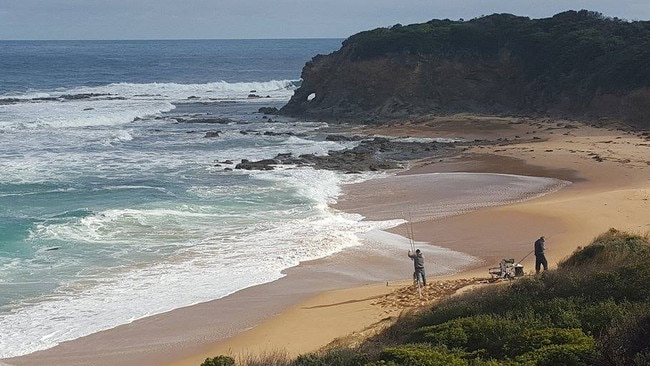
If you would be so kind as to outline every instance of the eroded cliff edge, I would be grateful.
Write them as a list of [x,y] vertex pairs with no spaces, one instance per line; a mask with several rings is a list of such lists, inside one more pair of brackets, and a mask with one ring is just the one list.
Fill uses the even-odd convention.
[[329,119],[351,119],[369,121],[390,119],[425,113],[444,114],[464,112],[498,114],[502,113],[586,118],[594,120],[617,119],[643,129],[650,125],[650,22],[632,22],[604,16],[598,13],[583,10],[560,13],[550,18],[534,19],[506,14],[496,14],[467,21],[435,20],[426,23],[377,29],[356,34],[345,40],[340,50],[328,55],[317,55],[302,70],[302,84],[288,103],[279,112],[285,115]]

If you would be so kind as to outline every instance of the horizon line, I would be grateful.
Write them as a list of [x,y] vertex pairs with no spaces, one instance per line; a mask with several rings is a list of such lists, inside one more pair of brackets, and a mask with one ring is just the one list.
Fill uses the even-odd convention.
[[342,40],[348,37],[291,37],[283,38],[277,37],[279,38],[122,38],[108,39],[110,38],[102,39],[75,39],[71,38],[51,39],[0,39],[0,42],[9,42],[32,41],[225,41],[268,40],[313,40],[340,39]]

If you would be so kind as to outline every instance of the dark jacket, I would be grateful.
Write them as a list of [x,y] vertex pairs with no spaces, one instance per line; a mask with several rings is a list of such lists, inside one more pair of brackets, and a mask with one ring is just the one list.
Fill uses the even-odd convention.
[[545,250],[544,243],[545,242],[544,239],[540,238],[541,239],[536,240],[534,244],[534,252],[536,256],[540,255],[544,255]]

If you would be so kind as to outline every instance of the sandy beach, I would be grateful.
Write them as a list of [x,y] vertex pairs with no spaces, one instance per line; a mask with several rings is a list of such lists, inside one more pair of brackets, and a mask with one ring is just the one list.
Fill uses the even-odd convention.
[[[52,349],[3,361],[15,365],[49,364],[54,365],[199,365],[205,358],[221,354],[240,356],[278,352],[294,355],[317,350],[335,341],[353,344],[388,324],[405,310],[429,303],[488,278],[487,268],[497,265],[502,258],[521,260],[527,274],[534,270],[534,257],[530,254],[534,240],[543,234],[547,241],[547,255],[551,268],[578,247],[588,244],[595,236],[611,228],[638,233],[650,232],[650,140],[647,135],[587,126],[574,121],[540,120],[457,115],[450,117],[427,117],[382,128],[360,128],[360,133],[395,136],[426,137],[456,137],[494,141],[498,144],[479,144],[454,157],[414,161],[408,170],[391,177],[347,186],[335,209],[361,214],[368,219],[402,218],[405,209],[399,202],[413,202],[411,224],[415,240],[467,254],[478,259],[458,274],[428,278],[430,283],[422,301],[408,289],[411,264],[405,256],[374,247],[354,248],[324,259],[306,263],[289,270],[281,280],[244,290],[220,300],[196,305],[147,318],[57,346]],[[436,205],[435,197],[422,188],[422,180],[432,174],[449,172],[489,173],[553,178],[568,183],[560,189],[526,201],[484,208],[457,215],[434,219],[421,213]],[[427,257],[427,271],[431,273],[447,265],[442,258]],[[392,203],[383,198],[392,196],[396,186],[403,195]],[[388,231],[403,236],[406,227],[398,226]],[[406,175],[422,179],[401,179]]]

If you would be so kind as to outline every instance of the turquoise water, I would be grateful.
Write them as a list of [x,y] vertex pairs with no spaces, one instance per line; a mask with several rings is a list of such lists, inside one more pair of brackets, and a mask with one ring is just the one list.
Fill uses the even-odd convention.
[[[330,52],[340,46],[340,40],[272,40],[264,41],[28,42],[0,42],[0,67],[4,72],[0,91],[0,325],[0,357],[20,355],[156,313],[224,296],[240,289],[279,278],[282,270],[303,260],[321,257],[358,243],[355,233],[369,230],[370,224],[360,224],[358,218],[331,211],[326,204],[337,197],[340,183],[348,178],[338,173],[302,169],[255,172],[227,171],[223,160],[260,159],[287,152],[324,154],[350,145],[325,141],[316,131],[323,123],[285,120],[270,121],[256,111],[262,106],[283,106],[299,83],[300,69],[314,54]],[[206,116],[231,119],[231,123],[218,126],[177,121]],[[301,133],[303,137],[288,135],[241,134],[243,130]],[[205,138],[206,131],[221,130],[220,138]],[[265,98],[247,98],[254,91]]]

